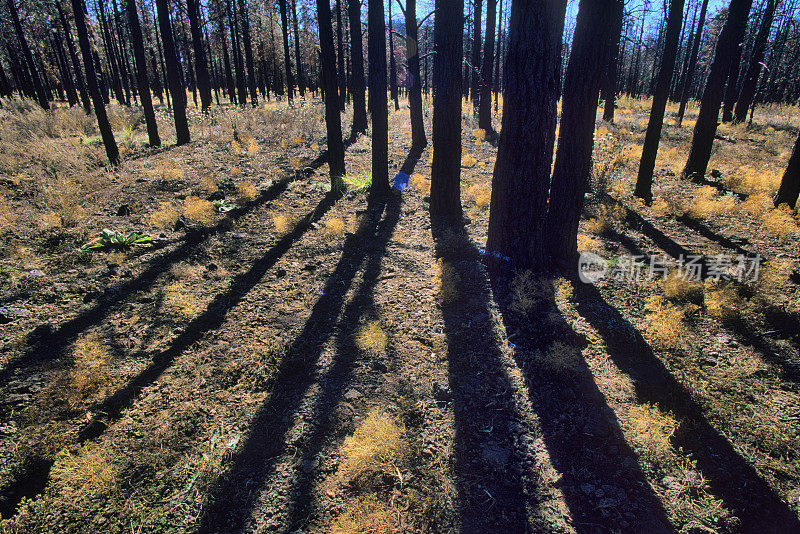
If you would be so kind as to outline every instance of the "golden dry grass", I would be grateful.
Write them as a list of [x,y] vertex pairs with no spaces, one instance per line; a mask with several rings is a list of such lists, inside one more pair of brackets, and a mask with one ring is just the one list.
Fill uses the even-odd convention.
[[111,452],[95,444],[88,443],[73,451],[65,450],[58,454],[50,472],[51,482],[58,492],[59,501],[69,506],[80,508],[87,505],[86,500],[103,496],[113,490],[117,481],[117,472]]
[[478,208],[483,209],[489,206],[491,198],[491,190],[488,184],[473,184],[468,189],[468,197]]
[[237,197],[240,201],[245,202],[249,202],[253,200],[257,197],[257,191],[256,187],[252,182],[248,181],[244,181],[237,184]]
[[456,302],[460,297],[460,292],[459,287],[461,283],[461,278],[453,265],[449,262],[439,257],[435,265],[436,273],[434,277],[434,287],[437,298],[441,305],[446,306]]
[[199,312],[199,303],[192,289],[184,282],[180,280],[174,280],[168,284],[164,291],[163,300],[164,309],[171,314],[180,316],[187,319],[191,319],[197,316]]
[[656,405],[649,404],[631,406],[628,414],[632,441],[638,446],[639,450],[645,453],[648,460],[658,465],[669,461],[671,449],[670,439],[680,424],[671,413],[661,411]]
[[703,286],[698,282],[691,280],[687,272],[677,269],[672,269],[662,281],[662,285],[664,292],[664,296],[669,299],[680,302],[694,300],[698,298],[703,293]]
[[467,168],[471,168],[475,166],[478,162],[477,158],[473,155],[468,153],[462,154],[461,163],[461,167]]
[[693,200],[688,209],[688,215],[694,218],[702,218],[726,214],[730,213],[736,209],[736,201],[731,195],[719,195],[717,190],[713,187],[709,186],[703,186],[695,192]]
[[152,225],[158,228],[164,229],[173,227],[178,219],[179,213],[175,206],[174,206],[169,202],[159,202],[158,208],[149,215],[149,220]]
[[785,204],[783,204],[777,208],[771,210],[764,214],[763,219],[764,226],[773,234],[782,240],[787,241],[798,236],[798,225],[792,214],[791,208]]
[[552,281],[546,278],[536,276],[529,270],[515,273],[511,286],[512,298],[509,308],[513,313],[524,316],[536,311],[554,301],[554,294]]
[[430,181],[423,175],[419,173],[413,173],[410,178],[411,183],[414,189],[421,195],[426,196],[430,194]]
[[111,359],[111,355],[96,333],[91,333],[79,337],[74,344],[73,351],[74,366],[71,374],[72,392],[71,404],[80,405],[105,393],[110,385],[110,375],[109,366]]
[[326,531],[330,534],[392,534],[398,531],[394,528],[393,511],[385,504],[380,502],[373,496],[363,496],[348,504],[344,509],[333,521]]
[[205,199],[193,196],[190,196],[185,199],[182,214],[189,221],[205,225],[210,225],[216,220],[217,212],[213,204]]
[[405,440],[405,429],[392,416],[377,408],[370,411],[365,419],[358,427],[353,434],[345,439],[339,451],[341,459],[339,470],[339,475],[344,482],[359,486],[368,484],[372,480],[378,477],[394,477],[399,476],[399,470],[408,452],[408,446]]
[[388,342],[388,336],[381,326],[380,320],[373,320],[359,329],[355,336],[355,342],[359,349],[368,354],[379,354],[386,350]]
[[680,306],[669,302],[659,295],[652,295],[645,304],[646,316],[646,331],[661,348],[676,348],[684,341],[688,331],[683,322],[685,316],[689,308],[685,306]]
[[325,232],[329,235],[335,237],[339,237],[343,236],[345,232],[346,224],[344,220],[339,218],[329,218],[325,223]]
[[715,282],[707,280],[705,286],[704,302],[706,311],[709,315],[718,319],[723,322],[735,322],[740,318],[743,310],[744,302],[734,287],[730,285]]

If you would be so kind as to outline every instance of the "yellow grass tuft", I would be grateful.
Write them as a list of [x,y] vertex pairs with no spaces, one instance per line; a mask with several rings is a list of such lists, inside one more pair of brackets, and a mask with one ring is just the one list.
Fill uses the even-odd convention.
[[201,177],[199,186],[201,191],[209,194],[217,191],[219,187],[218,181],[210,176],[206,175]]
[[153,169],[150,174],[157,180],[165,182],[172,182],[182,180],[184,177],[184,171],[178,167],[170,160],[165,160],[158,163]]
[[488,207],[491,199],[491,190],[487,184],[473,184],[468,189],[468,196],[471,201],[474,202],[477,207],[482,209]]
[[461,161],[461,166],[466,168],[470,168],[474,167],[477,163],[477,158],[471,154],[467,153],[462,156]]
[[586,224],[587,231],[599,235],[608,232],[613,226],[614,221],[620,221],[624,219],[626,215],[626,209],[620,204],[616,204],[608,202],[602,202],[595,211],[595,217],[589,219]]
[[253,157],[257,155],[259,151],[259,146],[257,142],[253,139],[252,138],[248,141],[247,145],[247,149],[246,149],[248,156]]
[[365,496],[358,498],[355,502],[348,504],[342,512],[335,519],[327,531],[330,534],[394,534],[396,531],[393,525],[393,514],[391,508],[377,500],[374,496]]
[[60,497],[64,503],[79,508],[86,505],[87,500],[100,497],[114,489],[117,478],[117,472],[112,454],[97,444],[86,443],[75,451],[62,451],[57,457],[50,472],[50,478]]
[[663,348],[675,348],[684,340],[688,332],[683,320],[689,308],[673,304],[658,295],[652,295],[645,304],[646,316],[646,332],[653,338],[655,342]]
[[592,237],[588,236],[584,234],[579,234],[577,237],[577,248],[579,252],[594,251],[598,250],[601,245],[600,241]]
[[706,310],[708,314],[724,322],[733,322],[738,320],[741,316],[743,305],[742,299],[737,292],[735,288],[729,285],[719,283],[708,280],[705,285],[704,301]]
[[233,153],[236,154],[240,154],[242,150],[241,145],[238,140],[234,139],[233,138],[230,142],[230,146]]
[[629,423],[631,428],[632,440],[638,446],[643,449],[649,460],[655,463],[663,463],[670,453],[671,449],[670,439],[680,424],[671,413],[661,411],[656,405],[648,404],[632,406],[629,412]]
[[473,129],[472,132],[473,136],[479,141],[481,141],[485,140],[486,136],[486,131],[483,129],[478,128],[480,129]]
[[773,207],[772,197],[767,193],[757,193],[749,196],[745,201],[741,203],[741,208],[749,214],[755,216],[759,216],[770,211]]
[[388,337],[382,328],[379,320],[373,320],[359,329],[355,337],[355,342],[359,349],[366,353],[375,354],[381,353],[386,349],[388,341]]
[[792,215],[791,209],[787,204],[783,204],[777,208],[771,210],[763,216],[763,221],[765,226],[769,231],[777,236],[782,240],[787,240],[798,235],[798,227],[796,222]]
[[272,215],[273,223],[278,233],[283,234],[287,234],[293,232],[298,222],[287,215],[283,214],[279,214],[277,215]]
[[160,202],[158,208],[150,214],[149,219],[152,225],[158,228],[168,228],[174,226],[179,216],[177,209],[169,202]]
[[244,202],[248,202],[254,200],[257,196],[257,191],[256,187],[251,181],[245,181],[237,184],[237,196],[240,200]]
[[509,309],[516,314],[525,316],[553,302],[554,295],[552,282],[548,279],[535,276],[531,270],[525,270],[515,274],[511,284],[512,298]]
[[725,214],[733,211],[736,207],[736,201],[732,196],[728,195],[719,196],[716,189],[710,186],[703,186],[696,191],[694,199],[688,210],[688,214],[694,218],[700,218]]
[[326,221],[325,225],[325,229],[328,234],[335,237],[339,237],[345,234],[345,228],[346,224],[344,220],[337,218],[331,218]]
[[690,280],[686,272],[678,269],[674,269],[663,279],[662,284],[664,292],[664,296],[669,299],[681,302],[691,300],[700,296],[703,290],[702,285],[698,282]]
[[451,263],[439,258],[436,263],[436,274],[434,277],[434,285],[438,301],[441,305],[446,306],[455,302],[460,298],[459,286],[461,283],[461,278],[455,268]]
[[216,210],[211,202],[194,196],[190,196],[185,199],[183,209],[183,215],[187,220],[198,223],[207,225],[213,223],[216,218],[217,214]]
[[242,174],[241,173],[241,169],[237,166],[232,166],[229,170],[229,174],[233,177],[237,177]]
[[360,486],[377,477],[388,477],[399,476],[399,468],[407,453],[407,445],[405,441],[405,429],[390,415],[376,408],[369,412],[366,418],[355,431],[353,435],[346,437],[340,449],[341,463],[339,469],[339,475],[345,482]]
[[87,401],[105,393],[110,383],[110,376],[109,367],[111,356],[97,334],[91,333],[78,338],[73,348],[74,366],[71,375],[73,394],[72,404],[80,405]]
[[430,194],[430,181],[423,175],[419,173],[413,173],[410,178],[411,183],[414,189],[419,192],[420,195],[426,196]]
[[191,289],[183,281],[175,280],[170,283],[166,288],[164,293],[163,304],[165,309],[172,314],[182,316],[188,319],[191,319],[197,316],[199,312],[199,304]]

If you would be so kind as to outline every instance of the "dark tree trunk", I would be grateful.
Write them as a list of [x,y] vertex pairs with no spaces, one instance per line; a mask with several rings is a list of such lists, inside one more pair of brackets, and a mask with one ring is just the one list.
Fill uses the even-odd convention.
[[228,97],[230,102],[235,105],[237,101],[235,84],[228,51],[227,37],[227,33],[220,17],[219,28],[221,39],[221,43],[223,55],[223,67],[225,71],[225,75]]
[[96,9],[99,16],[101,33],[102,33],[106,57],[109,67],[109,75],[111,78],[111,87],[118,103],[124,105],[129,105],[125,98],[125,94],[123,90],[117,62],[115,50],[112,44],[109,30],[105,14],[105,9],[103,4],[100,0],[96,0]]
[[785,171],[779,188],[774,200],[774,204],[776,207],[784,203],[788,204],[791,208],[795,208],[800,190],[800,134],[799,134],[794,146],[788,165]]
[[92,53],[95,70],[101,92],[103,96],[105,105],[110,103],[110,89],[102,69],[102,65],[100,61],[99,55],[96,49],[92,49]]
[[351,92],[353,96],[353,119],[350,137],[354,137],[361,133],[365,133],[368,126],[366,107],[366,92],[364,77],[363,48],[361,26],[361,6],[359,0],[348,0],[348,14],[350,29],[352,76],[351,74]]
[[169,15],[169,0],[155,0],[158,11],[158,24],[160,29],[163,46],[167,72],[167,80],[172,99],[172,104],[176,133],[177,145],[182,145],[190,142],[190,135],[186,113],[186,94],[180,79],[180,66],[176,52]]
[[493,92],[494,90],[494,109],[497,113],[499,109],[499,95],[501,88],[501,58],[503,55],[502,39],[503,25],[503,0],[500,0],[499,11],[499,18],[497,36],[497,40],[495,58]]
[[480,83],[481,47],[482,0],[474,0],[473,25],[473,34],[470,64],[470,92],[473,105],[473,114],[478,112],[479,106]]
[[139,18],[136,9],[135,0],[126,0],[129,24],[131,32],[137,81],[137,85],[139,89],[140,98],[144,113],[147,127],[150,146],[160,146],[161,142],[158,132],[156,120],[152,103],[147,72],[147,66],[142,33]]
[[339,109],[343,112],[345,108],[346,87],[345,64],[342,31],[341,0],[336,0],[335,8],[336,10],[336,21],[337,25],[336,29],[337,53],[337,77],[339,101]]
[[462,207],[460,197],[460,184],[461,164],[462,69],[463,45],[462,30],[464,25],[463,0],[436,0],[435,5],[436,9],[434,31],[433,113],[432,138],[434,148],[431,175],[430,213],[432,218],[460,222],[462,215]]
[[692,84],[694,73],[698,60],[700,44],[702,38],[708,4],[709,0],[703,0],[699,19],[695,35],[693,39],[689,63],[680,91],[680,102],[677,120],[677,126],[681,127]]
[[171,100],[169,91],[165,64],[162,51],[163,49],[163,42],[160,38],[160,33],[158,23],[158,17],[156,13],[155,6],[153,6],[154,26],[156,41],[156,47],[158,51],[158,64],[154,64],[154,70],[158,70],[160,67],[161,75],[161,80],[163,80],[163,85],[168,107],[171,107]]
[[230,0],[229,5],[229,13],[232,48],[233,59],[236,72],[236,83],[238,92],[237,101],[240,106],[245,106],[247,99],[247,88],[244,61],[241,51],[239,39],[239,19],[237,13],[237,9],[235,0]]
[[87,81],[98,125],[110,164],[114,166],[119,165],[119,152],[106,112],[105,105],[98,85],[87,27],[84,0],[71,0],[80,47],[83,57]]
[[693,133],[692,143],[688,159],[682,174],[686,177],[694,179],[703,179],[710,157],[718,123],[719,112],[723,97],[726,79],[731,68],[731,63],[745,30],[746,20],[752,4],[752,0],[732,0],[729,7],[727,19],[720,33],[703,94],[698,118]]
[[[288,30],[287,7],[286,0],[279,0],[279,6],[281,18],[281,26],[283,42],[284,58],[284,66],[286,75],[287,87],[287,91],[289,102],[293,103],[293,88],[294,84],[292,76],[288,36]],[[335,70],[335,56],[334,58],[334,72]],[[328,7],[327,12],[330,13],[330,8]],[[328,24],[330,24],[330,14]]]
[[66,71],[60,54],[59,54],[54,35],[51,33],[49,40],[54,61],[58,70],[58,81],[56,88],[59,100],[64,101],[66,98],[70,107],[72,107],[76,101],[77,96],[76,94],[74,100],[67,90],[67,94],[65,97],[65,89],[68,77],[70,78],[68,71]]
[[486,131],[487,135],[491,135],[493,132],[491,112],[491,93],[493,82],[493,74],[495,30],[495,25],[497,5],[497,0],[487,0],[487,12],[486,29],[484,49],[480,83],[480,99],[478,115],[478,123],[480,128]]
[[682,46],[683,52],[683,59],[681,63],[681,69],[679,74],[676,78],[675,82],[671,90],[670,100],[673,102],[679,102],[680,98],[679,92],[683,85],[691,54],[690,51],[691,45],[697,19],[699,4],[695,4],[694,11],[692,18],[692,25],[684,39],[682,38],[683,42]]
[[372,182],[371,189],[373,193],[383,194],[389,191],[388,161],[388,123],[387,94],[386,36],[386,28],[384,16],[384,5],[383,0],[368,0],[368,43],[369,109],[372,120]]
[[[343,188],[343,178],[345,174],[344,153],[341,125],[341,120],[338,103],[336,61],[330,7],[329,0],[317,0],[321,55],[322,83],[325,88],[325,115],[327,134],[328,160],[331,183],[331,192],[336,193],[341,193]],[[286,57],[288,62],[288,46],[285,42]],[[284,22],[284,37],[286,34]],[[286,0],[281,0],[284,5]]]
[[605,66],[603,74],[603,79],[602,94],[604,102],[604,109],[603,120],[613,123],[615,111],[617,86],[617,70],[624,12],[624,4],[620,3],[615,3],[615,9],[612,28],[610,29],[608,54],[609,59]]
[[[493,175],[488,235],[486,247],[495,270],[500,267],[512,269],[543,269],[547,265],[546,230],[547,201],[556,127],[558,88],[560,80],[560,59],[566,0],[522,3],[518,0],[511,3],[503,98],[504,108],[498,152]],[[508,262],[500,263],[497,258],[508,258]]]
[[738,93],[738,86],[740,66],[744,46],[745,32],[747,24],[747,20],[745,19],[741,34],[735,43],[732,57],[730,61],[729,71],[723,103],[722,118],[722,122],[725,123],[732,121],[733,117],[733,110]]
[[618,0],[580,0],[574,36],[563,89],[561,123],[553,173],[547,217],[547,226],[549,251],[556,265],[572,270],[577,269],[577,231],[585,193],[591,167],[595,121],[602,70],[608,57],[609,37]]
[[87,114],[91,113],[91,105],[89,95],[86,87],[74,44],[60,0],[55,0],[62,29],[64,33],[74,72],[77,88],[80,95],[82,104],[84,109]]
[[44,110],[49,110],[50,108],[42,79],[36,67],[32,53],[24,34],[20,21],[16,5],[14,0],[9,0],[7,2],[18,41],[29,72],[38,103]]
[[53,35],[54,50],[57,57],[60,71],[61,71],[62,79],[70,107],[71,107],[78,103],[78,96],[73,77],[70,71],[69,64],[61,40],[60,36],[54,28]]
[[[296,4],[296,0],[292,0],[292,16],[294,36],[295,57],[297,74],[297,84],[299,92],[301,98],[305,98],[305,83],[301,56],[300,51],[299,35],[297,15]],[[359,18],[358,34],[360,39],[360,20]],[[363,57],[362,59],[362,74],[363,72]],[[361,48],[360,42],[358,47]]]
[[389,0],[389,30],[388,34],[389,42],[389,86],[391,97],[394,101],[395,109],[396,111],[400,109],[399,105],[398,96],[397,78],[396,65],[393,42],[394,36],[392,13],[392,0]]
[[753,101],[756,92],[757,84],[765,52],[767,42],[778,2],[777,0],[767,0],[767,4],[763,18],[756,37],[753,49],[743,83],[741,92],[735,106],[733,122],[738,123],[743,122],[746,118],[747,112]]
[[201,108],[203,112],[207,111],[211,104],[211,92],[209,82],[209,76],[205,50],[203,44],[203,38],[200,26],[198,5],[197,0],[186,0],[187,11],[192,39],[192,44],[194,52],[195,70],[201,103]]
[[113,15],[115,23],[116,35],[115,42],[117,46],[119,61],[120,59],[120,74],[126,100],[128,106],[130,106],[131,96],[131,92],[135,92],[132,82],[129,79],[129,71],[126,51],[122,43],[124,38],[117,4],[116,0],[112,0]]
[[159,103],[163,106],[164,100],[163,92],[164,88],[161,79],[158,66],[159,64],[156,57],[155,53],[152,48],[148,49],[153,69],[153,90],[156,94],[159,99]]
[[669,9],[663,55],[654,93],[654,97],[642,152],[642,156],[638,173],[635,191],[636,196],[643,199],[648,205],[652,202],[652,180],[666,106],[678,51],[678,41],[681,29],[681,19],[684,7],[684,0],[671,0]]
[[406,32],[406,54],[408,66],[408,94],[412,135],[412,148],[420,149],[428,145],[424,129],[420,72],[418,29],[416,15],[416,0],[407,0],[404,13]]
[[255,71],[253,58],[248,6],[245,0],[239,0],[239,13],[241,24],[243,37],[244,57],[247,74],[247,84],[250,92],[251,104],[254,108],[258,104],[258,100],[255,76]]

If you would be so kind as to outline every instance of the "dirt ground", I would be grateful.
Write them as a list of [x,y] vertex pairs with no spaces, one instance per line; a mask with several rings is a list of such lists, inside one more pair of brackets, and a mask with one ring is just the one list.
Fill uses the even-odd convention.
[[[562,277],[519,273],[511,279],[490,280],[483,255],[495,149],[464,110],[462,174],[463,226],[432,226],[428,211],[431,148],[411,154],[408,108],[390,114],[390,175],[402,169],[412,177],[409,191],[372,199],[362,187],[370,166],[370,137],[347,141],[348,194],[338,200],[329,195],[320,102],[293,109],[275,102],[256,110],[218,110],[211,119],[192,114],[193,143],[154,151],[143,147],[143,126],[121,110],[115,112],[126,162],[118,170],[106,169],[90,123],[63,109],[50,120],[29,107],[7,108],[0,165],[0,348],[0,532],[20,532],[588,532],[800,532],[800,387],[798,228],[795,214],[768,205],[800,125],[798,109],[768,109],[756,114],[753,129],[722,127],[705,185],[679,179],[696,112],[678,129],[670,107],[656,170],[654,205],[647,207],[630,196],[648,116],[648,102],[622,99],[613,125],[598,121],[594,169],[578,246],[618,265],[631,255],[672,275],[608,278],[590,285]],[[154,242],[121,250],[86,252],[79,249],[102,229],[147,232]],[[719,258],[764,257],[757,280],[718,280]],[[700,281],[685,281],[674,272],[682,257],[701,256]],[[169,132],[168,114],[161,109],[162,131]]]

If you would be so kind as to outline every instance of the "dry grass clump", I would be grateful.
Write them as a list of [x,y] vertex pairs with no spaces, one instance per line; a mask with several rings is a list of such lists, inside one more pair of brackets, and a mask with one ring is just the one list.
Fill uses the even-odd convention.
[[740,319],[744,306],[743,300],[733,286],[719,283],[708,280],[705,285],[704,303],[706,311],[709,315],[727,323],[737,321]]
[[673,147],[667,150],[660,150],[657,155],[656,161],[656,165],[663,168],[667,168],[671,172],[676,175],[680,175],[682,171],[685,160],[685,151],[680,149],[679,147]]
[[77,406],[104,393],[109,386],[110,380],[109,364],[111,359],[111,355],[96,333],[91,333],[79,337],[73,346],[73,354],[74,366],[71,373],[72,393],[71,403]]
[[411,183],[414,189],[419,192],[420,195],[426,196],[430,194],[430,181],[423,175],[419,173],[413,173],[410,178]]
[[487,207],[489,205],[491,197],[491,188],[486,184],[473,184],[468,189],[468,196],[471,201],[474,202],[477,207],[482,209]]
[[525,270],[515,274],[511,284],[511,301],[509,308],[512,312],[521,316],[526,316],[551,304],[554,300],[554,293],[552,281],[549,279],[535,276],[531,270]]
[[86,505],[86,501],[106,495],[115,488],[117,480],[117,472],[111,452],[95,444],[88,443],[73,451],[62,451],[57,457],[50,472],[50,478],[54,486],[58,491],[61,503],[80,508]]
[[683,321],[690,308],[686,305],[681,306],[669,302],[659,295],[652,295],[645,304],[646,316],[646,331],[654,340],[657,344],[664,348],[675,348],[686,338],[687,329]]
[[151,224],[156,227],[163,229],[173,227],[178,219],[179,215],[178,210],[169,202],[159,202],[158,208],[150,214],[149,219]]
[[208,175],[201,176],[199,187],[202,192],[209,194],[216,192],[219,188],[219,184],[218,180]]
[[248,181],[244,181],[237,184],[237,196],[240,201],[247,202],[254,200],[257,196],[257,191],[256,187],[252,182]]
[[346,224],[343,219],[335,218],[330,218],[325,223],[325,230],[328,235],[335,237],[339,237],[343,236],[345,232]]
[[206,200],[194,196],[190,196],[185,199],[183,209],[183,216],[188,220],[197,223],[208,225],[212,224],[215,220],[217,215],[217,211],[212,203]]
[[694,199],[689,207],[688,212],[689,216],[696,218],[701,218],[729,213],[736,208],[736,202],[732,195],[718,195],[716,189],[710,186],[702,186],[695,194]]
[[561,373],[569,373],[578,371],[582,366],[584,361],[580,349],[562,341],[554,341],[548,349],[537,358],[537,361],[550,372]]
[[169,160],[164,160],[156,164],[156,165],[149,173],[155,179],[164,182],[173,182],[183,180],[184,176],[184,171]]
[[298,221],[289,216],[285,214],[278,214],[272,216],[273,223],[276,229],[279,234],[286,234],[290,233],[294,231],[298,223]]
[[16,217],[12,210],[10,205],[2,195],[0,195],[0,231],[6,230],[14,227]]
[[767,193],[757,193],[749,196],[740,206],[744,211],[753,216],[759,216],[769,211],[774,207],[773,204],[771,195]]
[[199,312],[199,304],[197,299],[191,289],[182,280],[174,280],[165,288],[163,296],[163,305],[166,311],[174,315],[178,315],[190,319],[196,317]]
[[656,405],[650,404],[632,406],[629,412],[629,422],[632,435],[632,440],[646,455],[648,460],[657,465],[664,463],[670,455],[671,450],[670,439],[680,424],[671,413],[661,411]]
[[600,235],[609,231],[613,226],[614,221],[620,221],[624,219],[627,214],[625,207],[619,204],[613,204],[609,202],[602,202],[595,211],[595,216],[586,222],[586,227],[587,231]]
[[405,440],[405,428],[390,415],[376,408],[369,412],[366,418],[359,426],[352,435],[347,437],[340,448],[341,463],[339,469],[339,475],[345,482],[359,486],[364,485],[378,477],[388,478],[398,476],[400,467],[408,451],[408,446]]
[[751,166],[735,166],[731,172],[726,175],[726,183],[730,188],[740,192],[752,194],[763,193],[768,193],[777,189],[780,183],[780,173],[773,169],[765,168],[758,169]]
[[588,236],[584,234],[579,234],[577,237],[577,248],[579,252],[594,251],[598,250],[601,246],[601,242],[593,237]]
[[252,138],[247,141],[246,149],[248,156],[253,157],[257,155],[259,151],[259,144]]
[[54,208],[44,214],[42,220],[45,226],[52,227],[63,227],[68,228],[78,226],[86,217],[86,211],[80,203],[85,194],[81,185],[77,182],[63,178],[59,178],[53,188],[48,191],[48,207]]
[[688,274],[685,270],[677,269],[672,269],[662,282],[662,286],[664,291],[664,296],[668,299],[680,302],[691,301],[697,300],[702,295],[703,287],[699,282],[691,280]]
[[355,343],[361,351],[371,354],[378,354],[382,352],[386,349],[388,341],[388,337],[382,328],[379,320],[373,320],[359,329],[355,337]]
[[456,269],[451,263],[439,257],[436,263],[436,273],[434,277],[434,286],[437,298],[441,305],[446,306],[455,302],[460,298],[460,292],[459,287],[461,283],[461,278]]
[[782,240],[786,240],[798,236],[798,226],[796,221],[792,215],[792,210],[787,204],[783,204],[776,208],[771,210],[763,216],[764,225],[769,231],[777,236]]
[[461,159],[461,167],[467,168],[471,168],[475,166],[478,162],[477,158],[473,155],[465,152]]
[[380,502],[373,496],[364,496],[347,505],[343,512],[339,514],[327,530],[328,534],[392,534],[396,532],[394,525],[392,510],[385,504]]

